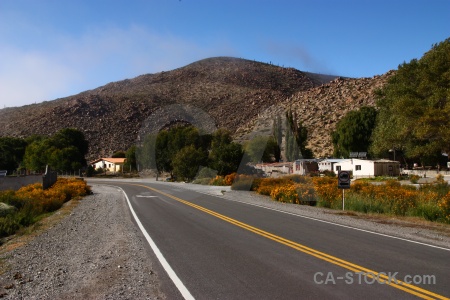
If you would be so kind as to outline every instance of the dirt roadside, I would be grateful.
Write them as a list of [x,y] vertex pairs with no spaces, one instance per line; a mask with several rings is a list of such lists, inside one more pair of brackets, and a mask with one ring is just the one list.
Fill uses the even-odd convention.
[[161,292],[159,279],[148,251],[146,241],[132,220],[129,210],[122,194],[115,188],[98,185],[93,185],[93,195],[88,196],[76,203],[67,203],[70,207],[51,216],[42,227],[50,227],[44,230],[38,229],[37,234],[29,235],[5,243],[0,250],[0,262],[2,271],[0,275],[0,297],[6,299],[166,299],[165,295]]

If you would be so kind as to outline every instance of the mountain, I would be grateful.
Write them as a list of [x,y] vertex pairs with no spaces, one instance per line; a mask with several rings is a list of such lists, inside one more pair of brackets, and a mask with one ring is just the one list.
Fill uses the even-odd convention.
[[13,108],[0,109],[0,136],[10,136],[25,137],[34,134],[50,135],[63,128],[72,127],[83,131],[90,144],[89,159],[109,155],[118,150],[125,150],[136,142],[137,135],[145,120],[158,108],[174,104],[192,105],[202,110],[212,117],[218,128],[222,127],[234,131],[242,124],[270,106],[284,101],[288,97],[299,91],[304,91],[324,83],[319,77],[315,78],[293,68],[285,68],[253,61],[228,57],[217,57],[198,61],[181,68],[170,71],[144,75],[131,79],[110,83],[104,86],[72,96],[42,103]]
[[[60,99],[21,107],[0,109],[0,136],[26,137],[34,134],[51,135],[63,128],[72,127],[83,131],[90,144],[88,159],[109,155],[118,150],[125,150],[136,143],[140,129],[144,126],[147,119],[162,108],[175,104],[195,107],[211,117],[217,128],[226,128],[234,132],[237,139],[243,139],[252,130],[251,125],[263,116],[268,131],[275,114],[281,114],[290,107],[300,113],[311,134],[310,146],[316,155],[329,154],[329,130],[333,129],[336,121],[342,117],[345,112],[363,105],[373,105],[372,90],[383,84],[385,75],[367,79],[350,79],[333,76],[302,72],[292,68],[286,68],[254,61],[229,57],[216,57],[202,60],[174,70],[152,74],[141,75],[136,78],[110,83],[98,88]],[[165,116],[169,121],[171,116]]]
[[375,91],[383,87],[396,71],[390,71],[385,74],[373,76],[372,78],[345,78],[339,77],[329,82],[319,86],[314,87],[305,91],[298,91],[284,101],[279,103],[275,106],[268,109],[239,128],[236,132],[236,138],[243,141],[248,139],[255,135],[266,132],[272,128],[273,121],[276,116],[281,116],[284,124],[285,116],[285,111],[291,110],[298,115],[303,124],[308,130],[308,140],[307,147],[313,150],[315,157],[328,157],[333,155],[333,146],[331,140],[331,132],[335,130],[337,122],[350,111],[356,110],[362,106],[375,106]]

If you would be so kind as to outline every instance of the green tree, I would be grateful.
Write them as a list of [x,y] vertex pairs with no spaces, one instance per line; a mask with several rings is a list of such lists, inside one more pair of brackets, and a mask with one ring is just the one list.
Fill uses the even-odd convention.
[[358,110],[348,112],[337,124],[336,129],[332,134],[332,141],[334,148],[334,157],[349,157],[350,152],[368,152],[371,140],[372,133],[375,126],[377,113],[376,108],[363,106]]
[[27,145],[25,152],[24,159],[24,164],[27,169],[37,171],[43,171],[48,163],[48,149],[50,148],[49,139],[35,139],[34,141]]
[[275,162],[278,156],[280,156],[280,152],[278,144],[273,136],[257,136],[246,143],[244,147],[246,153],[251,162],[255,163],[259,162],[263,162],[267,163],[271,162]]
[[147,134],[144,138],[142,144],[138,147],[136,149],[137,166],[139,170],[148,169],[155,169],[157,166],[156,158],[157,152],[156,146],[157,136],[159,135],[153,134]]
[[297,159],[304,158],[312,158],[313,154],[311,150],[306,147],[307,143],[308,132],[306,127],[304,127],[302,123],[299,119],[297,114],[289,110],[286,114],[286,121],[285,156],[288,161],[293,161]]
[[131,171],[136,170],[137,170],[136,150],[138,148],[134,145],[133,145],[126,151],[125,156],[126,160],[124,168]]
[[[89,145],[88,141],[85,138],[84,133],[79,130],[72,128],[67,128],[59,131],[51,137],[51,144],[60,149],[73,146],[73,147],[77,148],[78,152],[83,158],[88,153]],[[80,161],[81,163],[85,163],[85,161]]]
[[281,118],[278,114],[277,116],[273,122],[273,135],[277,144],[277,149],[275,149],[275,161],[279,162],[281,159],[281,149],[283,133],[282,122]]
[[173,173],[177,176],[179,180],[185,180],[189,181],[193,179],[199,170],[199,167],[207,164],[207,157],[205,153],[201,148],[196,149],[194,145],[189,145],[177,152],[173,159]]
[[171,162],[173,154],[169,149],[169,132],[165,130],[164,130],[160,132],[159,132],[156,139],[156,162],[157,168],[159,172],[172,172],[172,166]]
[[112,158],[126,158],[126,153],[123,151],[115,151],[117,152],[113,153]]
[[241,145],[232,141],[231,133],[229,131],[222,129],[218,129],[212,136],[209,157],[209,167],[217,171],[219,175],[227,175],[237,171],[243,156],[243,150]]
[[27,143],[24,139],[17,138],[11,137],[0,137],[0,169],[4,170],[8,170],[9,173],[17,169],[21,164],[23,160],[23,156],[24,156]]
[[392,148],[401,150],[406,157],[417,159],[423,163],[436,163],[439,159],[442,152],[450,152],[450,38],[433,46],[431,50],[423,55],[420,60],[414,59],[407,63],[400,65],[396,74],[391,77],[388,82],[378,94],[377,104],[379,111],[376,127],[374,131],[372,149],[374,153],[381,154]]
[[46,165],[48,165],[55,170],[64,171],[75,171],[86,165],[85,155],[88,150],[88,142],[86,141],[82,132],[75,129],[70,128],[61,130],[51,137],[34,137],[29,141],[33,141],[26,147],[24,158],[24,163],[26,168],[32,170],[44,170]]

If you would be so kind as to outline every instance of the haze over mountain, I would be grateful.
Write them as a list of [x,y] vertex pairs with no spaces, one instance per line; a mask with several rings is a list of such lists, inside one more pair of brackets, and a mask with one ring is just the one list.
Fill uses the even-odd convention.
[[330,155],[331,142],[327,137],[337,121],[349,110],[357,108],[362,105],[374,105],[372,91],[384,83],[387,75],[361,79],[347,79],[324,75],[302,72],[292,68],[285,68],[265,63],[230,57],[216,57],[202,60],[171,71],[142,75],[135,78],[111,83],[104,86],[75,95],[51,101],[20,107],[0,109],[0,136],[26,137],[34,134],[51,135],[63,128],[73,127],[83,131],[90,144],[89,159],[111,155],[114,151],[127,149],[134,144],[145,120],[160,108],[175,104],[187,105],[198,108],[213,118],[216,128],[226,128],[232,131],[238,139],[245,139],[245,135],[252,131],[256,119],[263,117],[268,127],[276,114],[283,115],[285,110],[291,107],[294,111],[298,111],[311,136],[309,144],[316,156]]

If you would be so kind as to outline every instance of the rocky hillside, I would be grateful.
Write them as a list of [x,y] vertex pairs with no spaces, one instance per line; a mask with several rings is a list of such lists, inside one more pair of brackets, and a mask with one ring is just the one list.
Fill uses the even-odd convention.
[[297,114],[302,121],[303,125],[307,127],[308,131],[308,147],[313,150],[315,157],[327,157],[332,155],[333,151],[333,147],[331,141],[331,132],[335,130],[337,122],[349,111],[356,110],[362,106],[375,106],[375,97],[374,92],[385,84],[394,71],[391,71],[383,75],[378,75],[371,78],[362,78],[356,79],[339,77],[323,85],[309,89],[305,91],[300,91],[289,97],[283,102],[271,107],[249,122],[238,129],[236,136],[238,140],[245,140],[258,133],[270,133],[274,118],[279,114],[284,120],[285,112],[290,109]]
[[[90,143],[89,159],[110,155],[116,150],[125,150],[136,142],[136,138],[146,119],[160,108],[175,104],[181,104],[196,107],[211,116],[217,128],[224,127],[234,131],[256,117],[268,108],[286,103],[287,99],[295,100],[301,92],[311,91],[333,77],[307,73],[290,68],[284,68],[268,64],[241,59],[225,57],[220,57],[202,60],[172,71],[144,75],[131,79],[111,83],[101,87],[72,96],[42,103],[15,108],[0,109],[0,136],[12,136],[25,137],[34,134],[50,135],[63,128],[72,127],[83,131]],[[313,98],[308,109],[315,110]],[[166,120],[173,121],[169,115]]]

